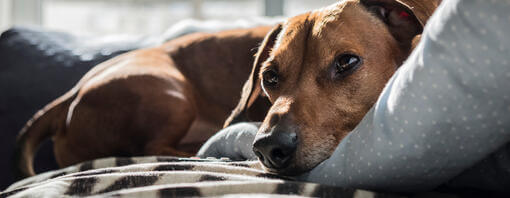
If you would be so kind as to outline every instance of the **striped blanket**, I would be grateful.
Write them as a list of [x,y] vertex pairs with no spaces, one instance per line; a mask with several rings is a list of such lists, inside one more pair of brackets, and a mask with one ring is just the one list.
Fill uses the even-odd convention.
[[[110,158],[100,159],[79,164],[62,169],[43,173],[17,182],[1,193],[0,197],[67,197],[82,196],[105,197],[196,197],[200,196],[253,197],[371,197],[380,197],[382,194],[367,191],[341,188],[311,183],[307,183],[296,181],[291,178],[284,177],[264,172],[258,162],[254,161],[233,162],[227,159],[204,159],[165,157],[154,157]],[[395,197],[387,194],[383,197]]]

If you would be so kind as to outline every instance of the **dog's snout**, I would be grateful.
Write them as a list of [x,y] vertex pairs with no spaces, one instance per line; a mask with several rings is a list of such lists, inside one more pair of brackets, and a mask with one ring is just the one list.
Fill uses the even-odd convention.
[[253,150],[259,159],[266,167],[274,169],[281,169],[286,168],[289,164],[294,155],[298,142],[297,138],[297,134],[293,132],[278,132],[274,131],[269,136],[265,136],[256,140],[253,146]]

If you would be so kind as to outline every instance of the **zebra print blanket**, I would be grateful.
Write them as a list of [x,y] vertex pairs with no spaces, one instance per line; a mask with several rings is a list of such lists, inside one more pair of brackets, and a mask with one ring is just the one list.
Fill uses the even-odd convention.
[[[135,157],[131,158],[107,158],[86,162],[62,169],[44,173],[19,181],[0,193],[0,197],[67,197],[82,196],[105,197],[196,197],[200,196],[255,197],[355,197],[371,197],[380,196],[381,194],[360,190],[348,189],[295,181],[289,178],[267,173],[263,171],[258,162],[253,161],[233,162],[227,159],[203,159],[164,157]],[[384,197],[394,197],[389,194]]]

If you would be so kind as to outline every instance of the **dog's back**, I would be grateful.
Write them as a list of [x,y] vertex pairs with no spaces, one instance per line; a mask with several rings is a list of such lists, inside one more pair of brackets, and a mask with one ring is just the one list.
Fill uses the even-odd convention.
[[[189,156],[190,153],[177,149],[177,145],[190,131],[189,139],[193,142],[204,140],[221,127],[223,121],[235,105],[243,82],[250,72],[254,51],[265,35],[270,27],[260,27],[249,29],[228,31],[210,34],[200,33],[185,36],[154,48],[138,50],[118,56],[95,67],[84,76],[73,89],[48,105],[36,114],[23,129],[18,138],[17,143],[16,165],[23,176],[33,175],[32,159],[41,141],[52,135],[55,142],[55,155],[60,166],[65,166],[92,159],[109,156],[160,155]],[[189,148],[194,151],[199,148]]]

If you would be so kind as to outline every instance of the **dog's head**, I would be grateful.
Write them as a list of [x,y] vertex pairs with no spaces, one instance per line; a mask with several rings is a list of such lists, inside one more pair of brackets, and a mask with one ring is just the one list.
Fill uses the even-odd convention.
[[[259,159],[269,171],[290,175],[301,173],[310,169],[329,157],[339,143],[359,122],[376,101],[387,81],[410,53],[417,39],[422,32],[423,26],[437,5],[422,7],[431,1],[411,5],[395,0],[346,0],[325,8],[291,18],[276,27],[267,35],[258,52],[251,75],[244,87],[241,101],[225,125],[245,119],[252,104],[261,96],[267,97],[271,104],[254,142],[253,149]],[[417,8],[423,9],[418,13]]]

